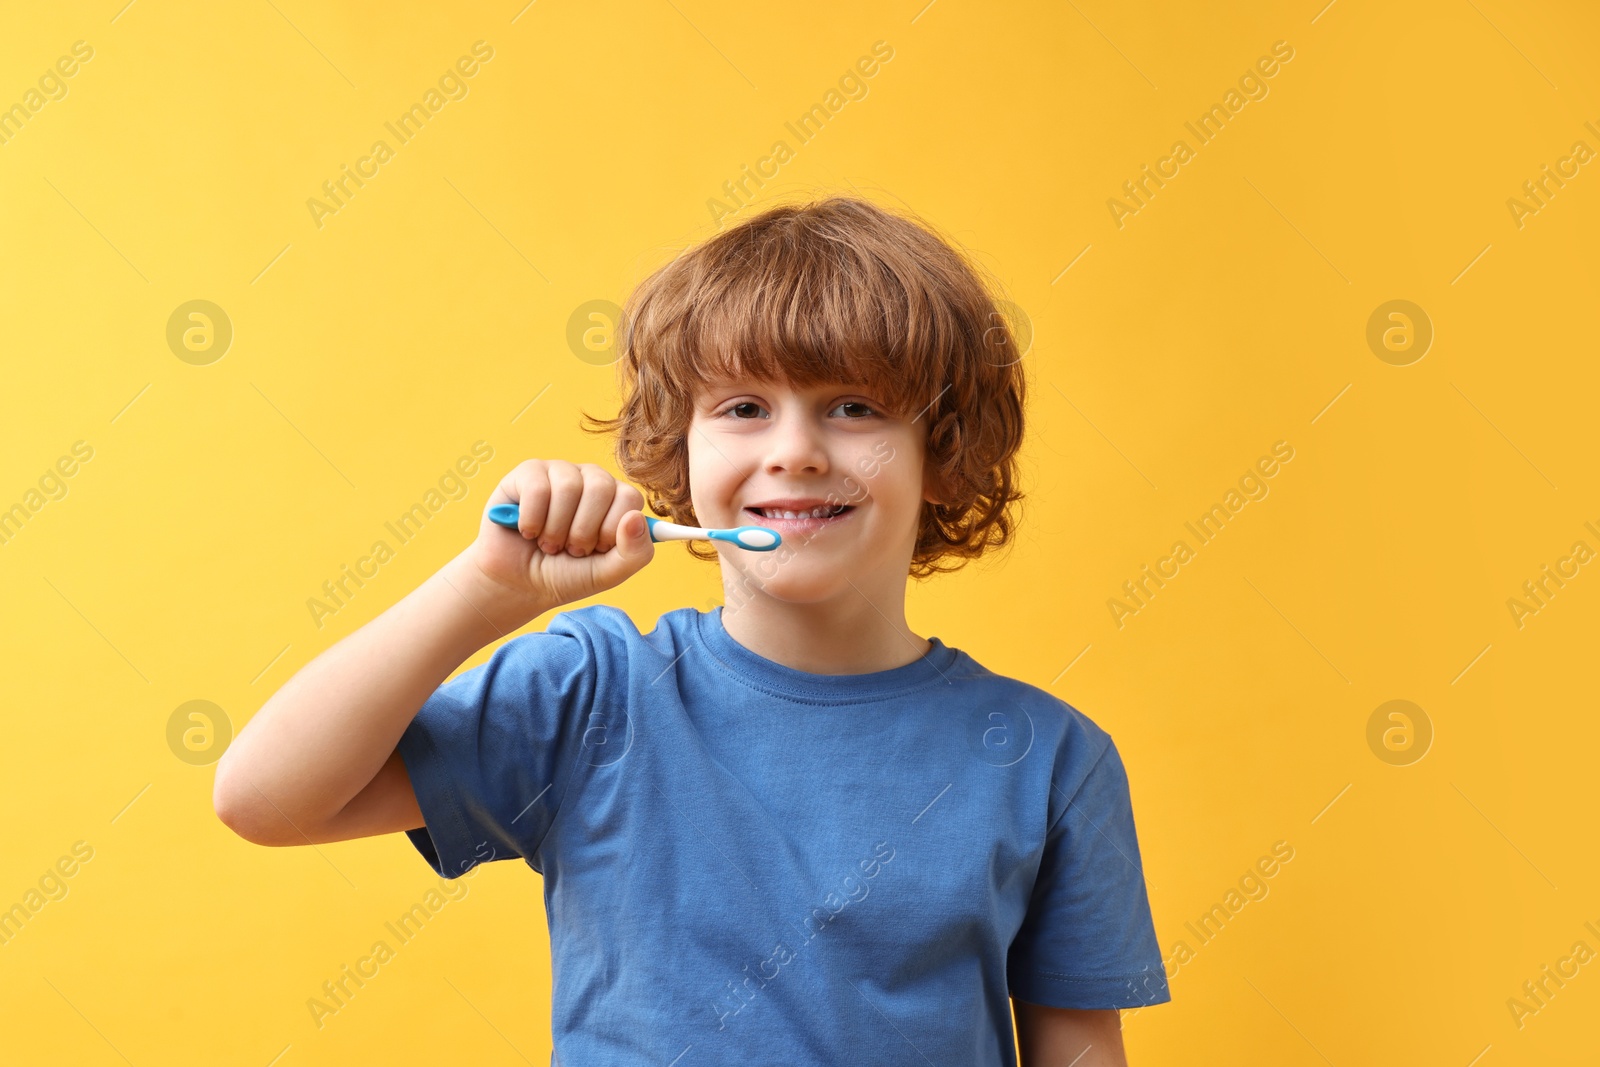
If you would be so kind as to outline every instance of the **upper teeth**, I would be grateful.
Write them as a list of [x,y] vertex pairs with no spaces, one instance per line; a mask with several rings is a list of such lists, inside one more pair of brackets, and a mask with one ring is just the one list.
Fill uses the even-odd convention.
[[842,510],[844,506],[829,506],[825,505],[816,507],[806,511],[798,511],[769,508],[758,509],[764,517],[792,519],[803,518],[819,518],[828,516]]

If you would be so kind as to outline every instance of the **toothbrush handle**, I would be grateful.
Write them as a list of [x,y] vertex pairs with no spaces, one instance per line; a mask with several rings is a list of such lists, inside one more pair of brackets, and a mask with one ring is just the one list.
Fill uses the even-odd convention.
[[[781,534],[761,527],[747,526],[724,530],[711,530],[677,524],[646,515],[647,529],[652,542],[673,541],[705,540],[725,542],[746,550],[761,552],[775,550],[782,542]],[[489,521],[515,531],[518,527],[519,505],[507,503],[491,506],[488,511]]]
[[707,539],[707,531],[701,529],[673,523],[650,516],[645,516],[651,540],[656,542],[682,540]]
[[[704,530],[671,523],[646,514],[647,527],[652,541],[658,542],[670,540],[689,540],[707,536]],[[489,517],[492,523],[511,529],[517,529],[519,516],[519,504],[502,504],[492,506],[489,510]]]

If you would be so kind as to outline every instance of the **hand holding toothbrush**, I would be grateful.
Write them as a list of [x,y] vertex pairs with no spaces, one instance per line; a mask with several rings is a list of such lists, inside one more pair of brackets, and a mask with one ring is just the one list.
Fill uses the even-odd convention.
[[506,474],[492,493],[475,541],[465,553],[497,593],[506,592],[541,613],[587,598],[621,584],[651,561],[654,551],[640,491],[594,464],[529,458]]
[[[654,541],[702,539],[722,542],[753,551],[773,551],[783,542],[779,532],[752,524],[728,529],[700,529],[642,515],[643,498],[639,491],[593,464],[574,464],[557,460],[527,460],[505,476],[491,496],[477,539],[468,551],[480,572],[495,585],[529,597],[542,611],[587,598],[623,582],[652,559]],[[520,540],[504,536],[504,529],[521,533]]]

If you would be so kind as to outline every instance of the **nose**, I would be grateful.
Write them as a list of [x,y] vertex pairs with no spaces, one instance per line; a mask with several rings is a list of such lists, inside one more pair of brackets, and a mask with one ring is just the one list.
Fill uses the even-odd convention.
[[826,473],[830,466],[821,428],[803,406],[786,406],[786,410],[774,413],[773,424],[767,435],[767,452],[764,464],[767,474],[782,471],[795,472]]

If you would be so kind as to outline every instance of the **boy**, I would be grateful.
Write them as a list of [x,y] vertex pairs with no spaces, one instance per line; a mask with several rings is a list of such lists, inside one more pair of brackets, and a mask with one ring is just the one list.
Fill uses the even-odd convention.
[[543,876],[552,951],[554,1061],[573,1067],[609,1065],[1016,1065],[1011,999],[1025,1067],[1124,1065],[1117,1008],[1170,1001],[1146,895],[1125,770],[1111,738],[1077,710],[1033,686],[990,672],[958,649],[912,631],[904,615],[905,580],[956,568],[1010,538],[1025,388],[1009,331],[970,264],[926,228],[858,200],[773,209],[690,250],[646,280],[630,298],[620,366],[625,405],[600,431],[616,433],[619,467],[670,520],[709,528],[759,524],[782,533],[777,552],[691,542],[686,550],[720,564],[726,604],[711,613],[680,607],[643,634],[622,610],[600,604],[562,612],[445,683],[474,651],[548,613],[613,588],[652,560],[640,491],[594,464],[526,460],[503,479],[488,502],[519,504],[518,532],[483,521],[475,542],[399,603],[307,665],[267,702],[219,762],[214,802],[222,820],[260,844],[318,843],[403,830],[437,874],[454,879],[480,863],[520,857]]

